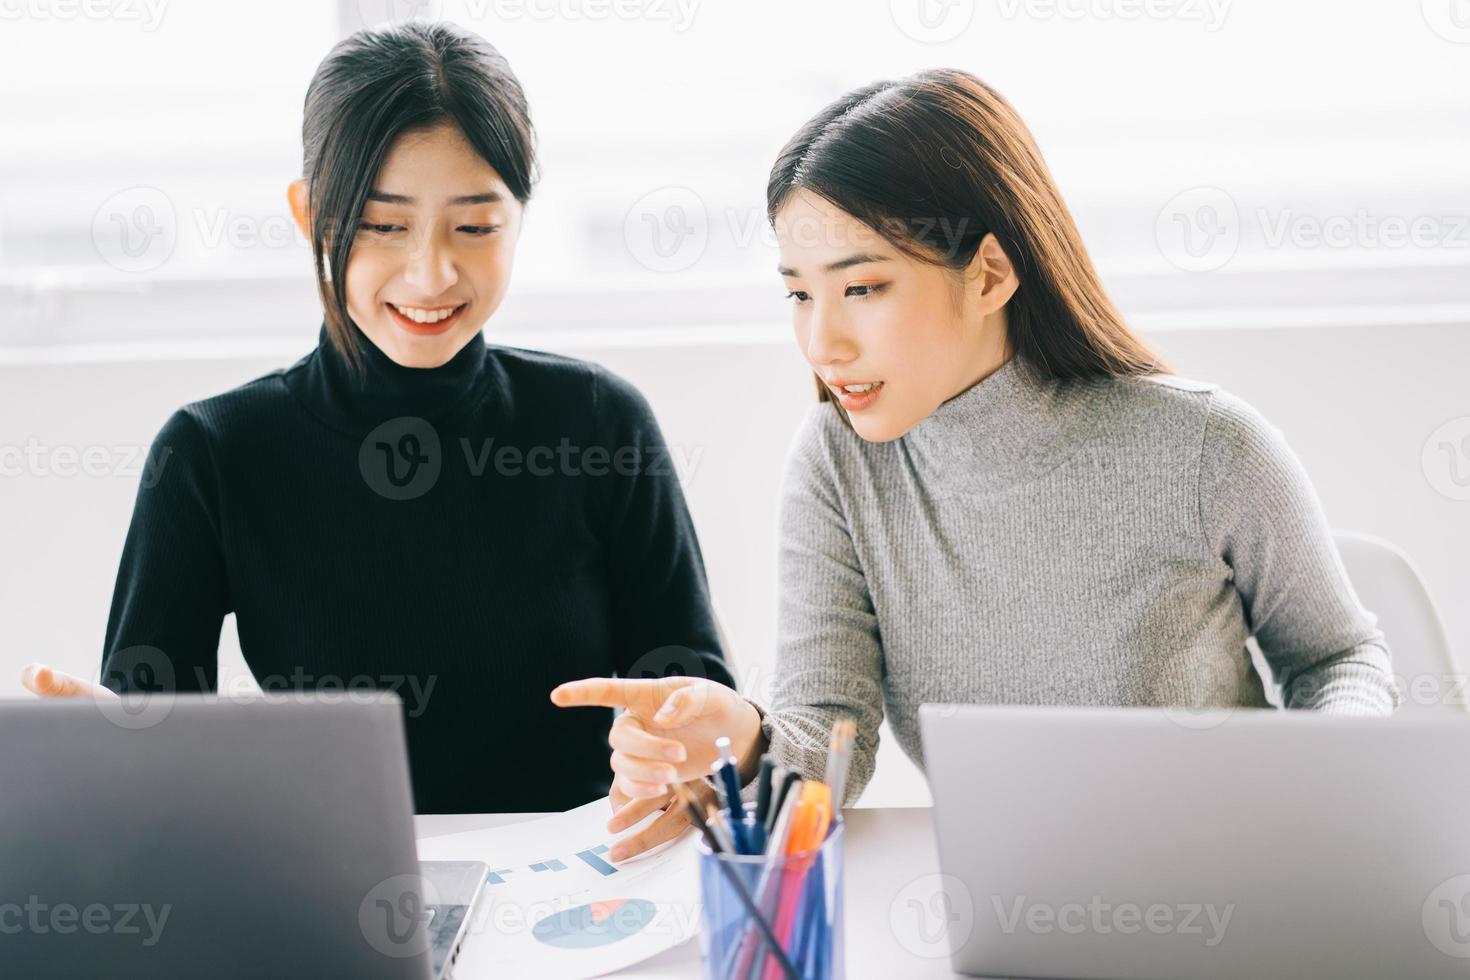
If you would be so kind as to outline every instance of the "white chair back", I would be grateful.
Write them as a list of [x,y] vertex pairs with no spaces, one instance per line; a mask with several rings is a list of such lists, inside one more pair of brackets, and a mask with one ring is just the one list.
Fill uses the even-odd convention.
[[1392,656],[1393,670],[1403,697],[1399,713],[1432,710],[1470,710],[1465,674],[1458,671],[1449,647],[1446,632],[1423,580],[1409,558],[1399,548],[1382,539],[1354,531],[1338,530],[1333,534],[1351,583],[1362,605],[1376,616]]

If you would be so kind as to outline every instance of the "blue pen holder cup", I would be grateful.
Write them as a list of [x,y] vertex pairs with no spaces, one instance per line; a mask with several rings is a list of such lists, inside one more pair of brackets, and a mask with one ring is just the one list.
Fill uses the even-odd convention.
[[732,871],[769,922],[796,975],[806,980],[840,980],[844,979],[843,853],[844,823],[834,822],[823,845],[813,850],[770,861],[759,855],[713,854],[702,839],[697,843],[702,909],[700,944],[706,980],[745,980],[786,976],[725,871]]

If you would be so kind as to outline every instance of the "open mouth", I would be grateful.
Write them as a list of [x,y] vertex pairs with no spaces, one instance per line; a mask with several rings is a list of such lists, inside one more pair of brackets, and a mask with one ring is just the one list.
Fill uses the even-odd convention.
[[852,382],[841,384],[829,384],[828,388],[844,409],[853,411],[868,407],[875,401],[883,389],[884,381],[869,381],[867,382]]
[[391,303],[384,303],[385,309],[398,325],[409,332],[422,335],[429,335],[441,333],[451,328],[461,316],[468,304],[432,308],[401,306]]

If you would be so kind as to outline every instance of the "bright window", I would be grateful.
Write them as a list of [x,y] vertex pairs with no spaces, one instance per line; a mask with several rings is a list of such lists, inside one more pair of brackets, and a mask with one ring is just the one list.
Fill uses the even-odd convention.
[[762,204],[766,171],[780,146],[802,121],[846,88],[936,65],[968,68],[1002,90],[1031,125],[1109,288],[1132,318],[1231,318],[1260,307],[1331,320],[1387,303],[1463,320],[1470,296],[1470,1],[1390,0],[1346,6],[1321,0],[870,0],[848,3],[700,0],[352,0],[319,6],[275,0],[228,6],[193,0],[0,0],[1,139],[0,144],[0,346],[314,335],[319,316],[306,246],[289,221],[283,192],[300,167],[299,116],[308,78],[334,40],[367,21],[410,15],[449,17],[477,29],[503,50],[525,85],[540,135],[543,175],[517,258],[517,280],[498,327],[777,324],[785,320]]

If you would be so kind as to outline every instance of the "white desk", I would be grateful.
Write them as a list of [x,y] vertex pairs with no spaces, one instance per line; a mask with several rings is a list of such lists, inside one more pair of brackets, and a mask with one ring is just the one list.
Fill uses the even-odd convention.
[[[845,843],[845,937],[847,977],[854,979],[956,977],[949,967],[948,943],[935,916],[938,864],[929,807],[856,809],[846,811],[848,837]],[[615,975],[632,978],[696,978],[702,975],[697,939]],[[427,837],[498,826],[534,818],[538,814],[464,814],[416,816],[416,835]],[[465,954],[476,941],[494,941],[489,934],[469,936],[466,941]],[[483,980],[461,972],[455,980]]]

